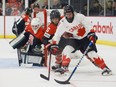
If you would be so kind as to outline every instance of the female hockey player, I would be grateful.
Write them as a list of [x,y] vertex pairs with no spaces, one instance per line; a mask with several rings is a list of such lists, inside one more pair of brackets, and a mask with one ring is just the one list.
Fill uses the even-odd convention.
[[[22,50],[24,50],[24,52],[34,54],[34,53],[38,54],[39,53],[40,55],[41,51],[40,49],[41,49],[42,42],[42,38],[44,34],[45,31],[43,27],[42,26],[41,20],[38,18],[33,18],[31,21],[31,23],[27,25],[24,31],[17,37],[10,42],[10,44],[15,50],[15,48],[19,49],[23,49],[20,51],[22,52]],[[19,66],[22,62],[22,59],[19,60]],[[27,51],[28,46],[29,48]],[[36,49],[37,48],[39,49]]]
[[[86,49],[89,43],[92,41],[93,43],[90,48],[86,54],[87,59],[88,59],[96,66],[102,69],[103,70],[102,75],[111,75],[112,73],[112,72],[107,66],[102,58],[97,54],[96,41],[98,39],[94,31],[93,31],[91,23],[87,19],[85,16],[79,13],[74,12],[73,8],[71,7],[73,6],[67,5],[66,7],[65,5],[64,11],[64,15],[65,17],[61,19],[58,26],[55,34],[53,38],[53,42],[54,40],[55,44],[58,44],[60,40],[61,36],[62,36],[70,41],[68,42],[66,47],[64,49],[62,55],[62,62],[61,66],[63,67],[57,69],[55,72],[58,72],[62,74],[67,72],[69,71],[68,68],[69,64],[71,60],[71,58],[70,53],[74,52],[76,50],[80,50],[83,54]],[[54,45],[53,49],[52,47],[50,47],[52,52],[53,51],[57,52],[56,49],[58,50],[58,46]]]
[[[44,37],[43,35],[42,41],[46,48],[48,48],[48,50],[49,50],[48,46],[49,48],[50,42],[50,41],[54,35],[56,31],[57,27],[58,24],[61,18],[62,18],[60,12],[57,10],[52,10],[50,14],[50,18],[51,22],[48,26],[46,31],[45,32]],[[61,63],[62,55],[60,54],[55,56],[56,59],[55,66],[52,66],[53,71],[54,70],[58,68]]]
[[[51,22],[48,26],[48,27],[42,39],[42,41],[45,46],[48,50],[49,52],[50,50],[50,48],[53,47],[55,47],[50,44],[50,40],[51,40],[55,33],[59,22],[64,16],[61,16],[60,12],[57,10],[52,10],[50,14],[50,18]],[[66,43],[70,40],[68,40],[63,37],[61,37],[61,38],[58,45],[60,50],[61,51],[57,51],[57,48],[56,51],[58,52],[52,51],[51,50],[52,54],[56,55],[55,56],[55,60],[56,58],[55,65],[52,66],[52,70],[54,70],[55,72],[56,69],[61,67],[62,59],[62,51],[66,45]],[[73,54],[74,56],[74,53]]]
[[30,46],[30,51],[32,51],[32,50],[36,45],[40,46],[42,43],[42,38],[44,34],[45,31],[43,27],[42,26],[41,20],[38,18],[33,18],[31,21],[31,23],[27,25],[24,31],[16,38],[10,42],[10,43],[15,50],[15,48],[19,49],[25,45],[28,41],[30,41],[31,47]]

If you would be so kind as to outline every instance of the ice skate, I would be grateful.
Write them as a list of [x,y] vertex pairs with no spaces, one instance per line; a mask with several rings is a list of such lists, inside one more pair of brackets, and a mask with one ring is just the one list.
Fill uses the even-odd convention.
[[59,68],[61,68],[61,64],[56,64],[52,66],[52,70],[54,71]]
[[69,73],[68,67],[62,67],[55,70],[55,72],[56,75],[62,75],[60,74],[68,75]]
[[102,75],[104,76],[108,76],[112,75],[112,71],[107,67],[106,66],[103,70]]

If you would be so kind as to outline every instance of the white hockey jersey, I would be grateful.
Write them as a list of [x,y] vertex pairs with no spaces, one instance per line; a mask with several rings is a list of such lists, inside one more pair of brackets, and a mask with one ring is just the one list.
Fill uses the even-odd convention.
[[72,39],[81,39],[87,36],[87,35],[90,31],[92,29],[92,25],[90,21],[88,20],[87,19],[85,16],[79,13],[74,13],[75,17],[74,15],[74,19],[72,23],[69,23],[66,19],[65,17],[61,19],[58,26],[55,34],[53,38],[53,42],[54,40],[58,45],[61,35],[62,37],[63,33],[67,32],[73,35]]

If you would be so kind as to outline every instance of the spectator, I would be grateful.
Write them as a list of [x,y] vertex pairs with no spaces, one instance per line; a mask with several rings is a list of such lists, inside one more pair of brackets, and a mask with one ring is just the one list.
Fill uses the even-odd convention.
[[61,9],[64,9],[65,6],[69,4],[66,3],[62,3],[61,5]]
[[48,0],[44,0],[44,6],[43,4],[42,9],[48,9]]
[[113,14],[113,2],[112,1],[108,1],[107,3],[106,1],[106,16],[112,16]]
[[33,8],[33,12],[32,17],[37,17],[38,14],[40,9],[40,5],[37,3],[32,5],[34,6],[31,8]]
[[8,3],[8,0],[6,0],[6,5],[5,12],[6,16],[10,16],[10,15],[12,11],[12,9],[9,1]]
[[66,5],[68,5],[68,0],[60,0],[62,10]]
[[2,16],[2,8],[0,8],[0,16]]
[[61,5],[60,5],[58,0],[53,0],[53,4],[52,9],[61,9]]
[[29,7],[31,7],[31,5],[37,0],[29,0]]
[[95,0],[93,3],[93,7],[91,7],[89,12],[90,16],[98,16],[99,14],[103,9],[98,0]]
[[[106,11],[105,16],[112,16],[113,14],[113,2],[111,1],[107,1],[106,4]],[[104,15],[104,11],[101,11],[99,15]]]
[[60,3],[63,4],[68,4],[68,0],[60,0]]
[[2,10],[2,1],[0,0],[0,16],[1,16],[3,11]]
[[113,16],[116,16],[116,0],[114,0],[113,5]]
[[21,13],[20,12],[18,8],[18,5],[16,4],[15,3],[13,7],[12,5],[12,9],[11,16],[20,16]]
[[9,15],[7,16],[12,15],[13,16],[14,14],[14,16],[18,15],[22,14],[21,13],[24,9],[24,0],[6,0],[6,8],[5,12],[6,10],[6,15]]
[[25,0],[18,0],[19,7],[19,11],[22,12],[24,11],[25,7]]
[[106,16],[112,16],[113,14],[113,2],[112,1],[108,1],[106,4]]
[[85,15],[86,17],[87,15],[87,5],[86,3],[83,7],[83,9],[81,13]]

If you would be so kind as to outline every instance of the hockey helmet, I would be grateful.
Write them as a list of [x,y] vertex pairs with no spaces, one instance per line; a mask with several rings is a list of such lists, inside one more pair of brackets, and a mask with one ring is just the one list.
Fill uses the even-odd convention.
[[74,11],[73,7],[70,5],[66,5],[64,8],[64,14],[71,12],[73,13]]
[[42,25],[41,20],[40,18],[33,18],[31,21],[31,25],[32,29],[34,32],[35,34],[37,32],[41,25]]
[[[74,18],[74,10],[72,6],[70,5],[66,5],[64,8],[64,14],[66,18],[69,23],[72,23]],[[73,13],[69,15],[67,15],[65,14],[68,13]]]
[[51,20],[55,18],[59,18],[59,20],[61,15],[60,12],[57,10],[52,10],[50,14],[50,18]]

